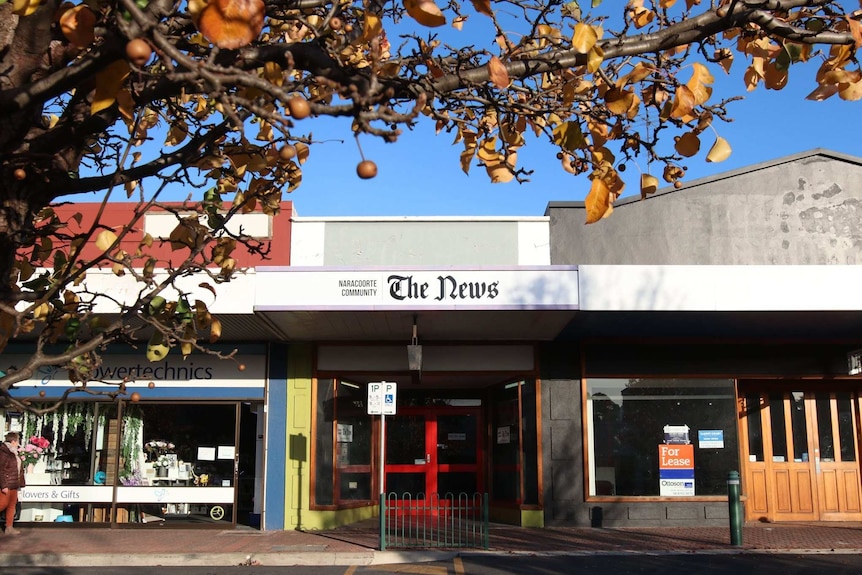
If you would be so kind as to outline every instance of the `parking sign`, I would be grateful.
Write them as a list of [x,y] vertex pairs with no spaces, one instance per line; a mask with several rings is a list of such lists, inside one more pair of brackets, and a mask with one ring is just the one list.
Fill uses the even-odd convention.
[[397,397],[397,384],[393,382],[387,382],[372,382],[368,384],[367,391],[367,413],[370,415],[392,415],[396,414]]

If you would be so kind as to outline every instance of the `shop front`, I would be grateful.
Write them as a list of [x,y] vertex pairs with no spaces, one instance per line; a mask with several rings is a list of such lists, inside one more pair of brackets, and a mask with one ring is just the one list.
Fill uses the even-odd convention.
[[[537,508],[539,497],[538,467],[541,450],[536,441],[538,428],[534,349],[532,345],[503,345],[423,346],[425,354],[439,362],[435,370],[422,374],[422,384],[401,370],[359,374],[350,360],[360,348],[364,357],[384,367],[390,346],[360,346],[320,345],[317,349],[319,374],[314,385],[316,411],[311,433],[315,440],[311,460],[312,478],[310,513],[350,516],[374,513],[381,493],[387,497],[388,505],[408,509],[489,495],[492,517],[518,523]],[[384,418],[369,414],[368,385],[383,380],[397,387],[397,408]],[[463,368],[459,371],[446,372],[447,355],[456,350]],[[332,374],[333,360],[340,366],[340,375]],[[502,361],[512,371],[498,371]],[[382,471],[380,457],[381,433],[383,454]],[[466,358],[473,367],[463,367]]]
[[[256,312],[265,315],[286,338],[308,343],[290,343],[287,361],[287,387],[289,459],[285,490],[286,527],[327,528],[377,516],[381,494],[391,505],[406,512],[432,501],[437,510],[456,498],[488,497],[491,520],[534,526],[542,524],[541,495],[540,385],[536,342],[553,338],[577,310],[577,269],[570,266],[413,267],[291,268],[258,268]],[[383,417],[369,409],[369,385],[381,382],[393,383],[398,392],[393,411]],[[277,296],[286,290],[293,294],[289,301]]]
[[[64,522],[93,525],[128,526],[154,524],[194,526],[259,525],[262,484],[262,421],[265,386],[265,358],[260,347],[246,346],[243,357],[244,369],[240,372],[234,362],[224,362],[207,355],[188,362],[169,359],[153,365],[136,355],[108,355],[102,367],[105,383],[91,385],[109,390],[110,374],[138,375],[126,384],[130,394],[116,400],[80,399],[74,394],[56,410],[41,415],[6,410],[1,416],[4,430],[21,432],[23,447],[30,443],[31,461],[26,462],[27,487],[21,489],[19,521],[29,523]],[[16,386],[14,392],[18,397],[46,401],[59,396],[70,383],[62,371],[51,371]],[[16,356],[4,354],[3,359],[14,369]]]

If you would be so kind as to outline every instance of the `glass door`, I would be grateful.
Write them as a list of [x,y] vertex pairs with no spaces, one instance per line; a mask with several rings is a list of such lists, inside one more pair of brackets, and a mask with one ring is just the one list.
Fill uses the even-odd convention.
[[776,390],[747,390],[741,396],[741,428],[747,453],[743,453],[747,496],[746,511],[748,520],[793,521],[819,520],[840,521],[857,521],[862,519],[862,494],[860,486],[857,446],[857,394],[847,391],[813,391],[800,388],[796,391]]
[[439,408],[403,409],[398,415],[386,417],[385,491],[402,499],[421,500],[438,493],[443,498],[448,492],[456,496],[461,493],[471,495],[482,490],[481,467],[482,443],[480,429],[480,413],[477,408]]

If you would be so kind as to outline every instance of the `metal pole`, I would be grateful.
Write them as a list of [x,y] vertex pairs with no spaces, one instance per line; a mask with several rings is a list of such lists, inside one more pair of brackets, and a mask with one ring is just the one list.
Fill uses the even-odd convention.
[[386,551],[386,539],[385,535],[386,523],[385,518],[386,514],[385,503],[385,494],[384,483],[385,477],[384,470],[385,458],[384,454],[385,444],[385,416],[381,412],[380,419],[379,448],[379,520],[380,542],[380,551]]
[[742,505],[740,499],[740,476],[738,471],[730,471],[728,474],[727,484],[728,490],[728,502],[730,529],[730,541],[732,546],[742,546],[743,542],[743,528]]

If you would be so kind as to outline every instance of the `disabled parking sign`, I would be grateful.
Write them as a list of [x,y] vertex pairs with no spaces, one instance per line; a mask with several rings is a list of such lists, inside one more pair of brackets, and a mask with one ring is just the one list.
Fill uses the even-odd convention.
[[372,382],[368,384],[367,393],[367,413],[370,415],[395,415],[397,402],[397,384],[393,382],[384,382]]

